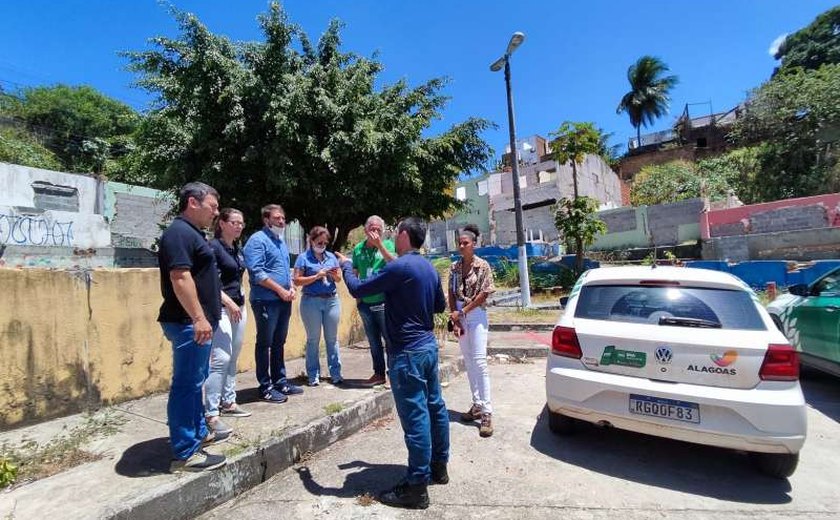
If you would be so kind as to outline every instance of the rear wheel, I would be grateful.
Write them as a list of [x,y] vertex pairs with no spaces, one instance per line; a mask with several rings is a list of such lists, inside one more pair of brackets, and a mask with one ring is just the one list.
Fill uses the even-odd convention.
[[550,409],[546,407],[548,414],[548,421],[550,430],[554,433],[560,435],[566,435],[574,432],[576,420],[572,418],[550,410]]
[[780,479],[787,478],[793,474],[798,464],[799,458],[799,454],[760,453],[754,452],[749,453],[753,465],[762,472],[769,476]]

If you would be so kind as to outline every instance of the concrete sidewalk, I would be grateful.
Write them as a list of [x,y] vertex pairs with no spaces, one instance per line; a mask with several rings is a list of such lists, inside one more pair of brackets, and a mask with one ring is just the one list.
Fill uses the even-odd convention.
[[[228,455],[228,466],[216,471],[196,474],[184,473],[175,475],[168,473],[170,453],[166,423],[166,394],[157,395],[100,410],[94,416],[119,424],[119,432],[109,436],[94,436],[82,448],[103,457],[37,481],[20,484],[0,494],[0,518],[19,520],[57,518],[64,520],[104,518],[135,519],[184,519],[194,517],[259,484],[284,469],[390,413],[393,405],[391,393],[382,387],[367,389],[358,385],[372,374],[369,350],[364,346],[343,348],[341,355],[346,384],[339,388],[325,382],[314,388],[306,387],[303,395],[290,397],[289,401],[280,405],[258,401],[254,373],[243,373],[238,376],[239,402],[254,415],[247,418],[224,418],[236,430],[228,442],[210,447],[208,451]],[[28,439],[44,444],[91,420],[90,416],[78,415],[0,434],[0,442],[15,446]],[[446,382],[459,373],[460,359],[457,344],[449,343],[441,351],[441,376]],[[287,361],[289,378],[303,374],[303,358]]]

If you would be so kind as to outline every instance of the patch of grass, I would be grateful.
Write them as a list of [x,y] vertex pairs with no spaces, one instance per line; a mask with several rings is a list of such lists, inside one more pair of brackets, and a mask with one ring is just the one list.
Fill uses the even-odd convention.
[[[24,439],[19,446],[11,446],[7,442],[0,445],[0,467],[6,468],[0,487],[6,487],[16,482],[26,482],[41,479],[61,472],[82,464],[100,459],[101,455],[84,450],[83,446],[97,438],[106,437],[118,432],[121,425],[125,423],[127,419],[109,410],[102,413],[89,415],[83,423],[42,445],[31,439]],[[0,469],[0,475],[4,471]]]
[[325,411],[327,415],[332,415],[338,413],[343,410],[343,405],[340,403],[332,403],[325,406],[324,407],[324,411]]
[[559,315],[560,311],[556,309],[541,310],[539,309],[525,309],[517,307],[492,307],[488,309],[488,315],[490,323],[546,323],[551,324],[555,323]]

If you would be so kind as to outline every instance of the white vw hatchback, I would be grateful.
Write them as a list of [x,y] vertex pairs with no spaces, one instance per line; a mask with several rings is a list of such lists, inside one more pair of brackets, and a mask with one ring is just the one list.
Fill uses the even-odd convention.
[[730,274],[710,270],[660,266],[603,268],[586,271],[573,288],[563,314],[555,328],[545,376],[550,429],[558,434],[571,433],[576,420],[690,442],[747,451],[761,471],[782,479],[794,473],[806,434],[806,406],[799,382],[799,357],[748,286]]

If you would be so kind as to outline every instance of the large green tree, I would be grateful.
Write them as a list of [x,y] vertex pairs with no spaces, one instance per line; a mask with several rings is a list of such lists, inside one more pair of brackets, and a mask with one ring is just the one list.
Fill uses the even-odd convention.
[[781,62],[778,72],[785,73],[800,68],[808,70],[817,69],[824,64],[835,64],[840,63],[840,5],[821,14],[808,26],[786,37],[775,53],[774,57]]
[[570,164],[572,168],[573,188],[573,198],[569,201],[558,203],[555,219],[557,229],[563,234],[564,239],[575,242],[576,272],[582,272],[584,247],[591,243],[591,229],[592,215],[598,208],[597,200],[594,205],[586,200],[579,201],[578,177],[577,168],[579,163],[583,162],[587,154],[601,154],[609,150],[606,144],[607,138],[592,122],[576,122],[564,121],[556,132],[550,133],[551,140],[550,147],[554,160],[561,164]]
[[262,204],[280,202],[290,218],[300,220],[304,227],[320,224],[336,231],[336,247],[343,245],[350,230],[362,224],[372,212],[390,221],[409,215],[436,217],[459,204],[448,189],[461,173],[482,168],[493,152],[479,135],[492,124],[474,118],[455,125],[438,136],[427,136],[431,122],[440,118],[447,99],[441,92],[445,82],[436,78],[412,89],[404,80],[377,88],[377,78],[383,65],[372,59],[341,51],[340,22],[333,21],[315,45],[288,19],[279,4],[274,2],[259,20],[265,41],[238,43],[210,32],[194,15],[175,12],[181,30],[178,38],[153,38],[153,50],[128,53],[131,69],[139,74],[139,85],[157,95],[157,101],[140,130],[138,140],[139,167],[152,173],[158,186],[171,189],[191,180],[201,179],[219,189],[223,204],[241,208],[254,224]]
[[658,58],[646,55],[641,57],[627,69],[627,79],[630,85],[630,89],[622,98],[616,110],[618,114],[625,112],[628,114],[631,124],[637,130],[637,145],[641,147],[640,129],[642,125],[647,126],[652,125],[656,119],[668,113],[670,101],[670,92],[679,81],[677,75],[665,75],[669,70],[668,66]]
[[762,201],[840,191],[840,169],[838,165],[838,145],[840,141],[840,64],[826,64],[815,70],[795,69],[783,74],[778,74],[751,93],[742,116],[737,120],[732,133],[733,140],[740,146],[757,146],[758,161],[761,174],[754,198]]
[[139,122],[140,116],[129,106],[105,95],[90,86],[69,86],[60,84],[53,86],[44,86],[24,88],[20,92],[3,96],[0,111],[3,115],[20,123],[59,159],[62,169],[72,172],[105,172],[108,161],[126,154],[131,144],[131,136]]
[[707,197],[713,201],[725,198],[732,188],[731,178],[735,173],[732,167],[723,168],[721,161],[694,163],[678,160],[658,165],[649,165],[642,168],[634,178],[631,190],[630,201],[634,206],[664,204],[697,197]]

